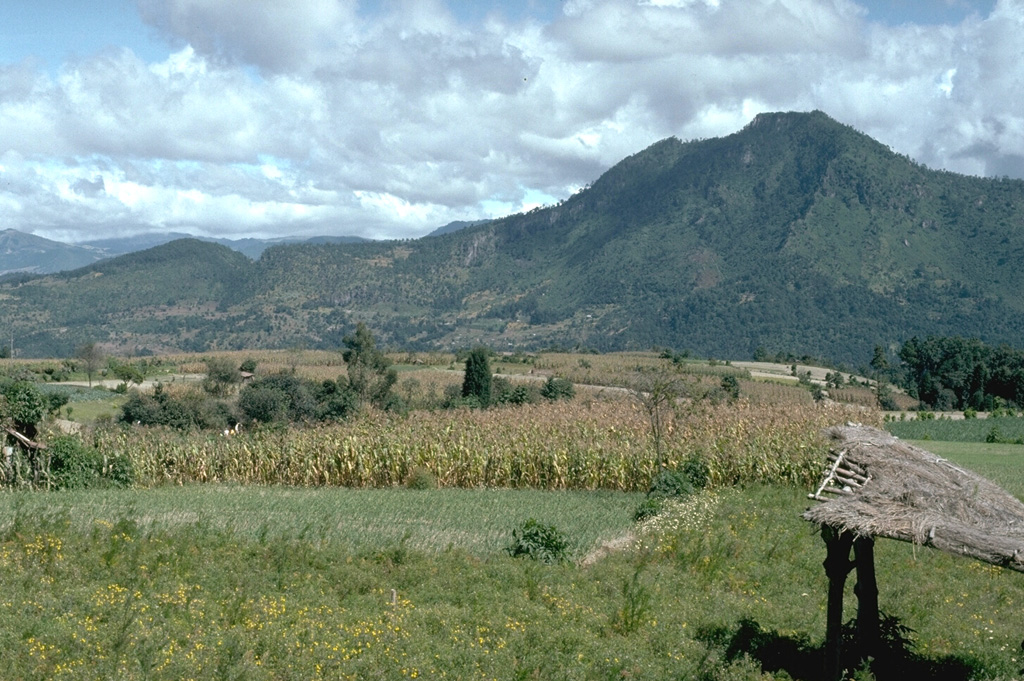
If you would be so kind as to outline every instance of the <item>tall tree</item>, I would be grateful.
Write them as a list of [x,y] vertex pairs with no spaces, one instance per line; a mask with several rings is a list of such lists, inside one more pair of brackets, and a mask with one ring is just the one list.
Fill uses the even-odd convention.
[[492,385],[492,376],[489,362],[490,352],[486,347],[477,347],[470,351],[465,363],[465,370],[462,391],[463,397],[475,398],[482,408],[490,405]]

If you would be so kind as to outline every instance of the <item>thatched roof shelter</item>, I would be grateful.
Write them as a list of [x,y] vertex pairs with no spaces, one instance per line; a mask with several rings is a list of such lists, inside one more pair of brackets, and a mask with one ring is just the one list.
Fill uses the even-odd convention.
[[856,593],[858,600],[857,635],[863,659],[871,657],[878,648],[878,590],[875,581],[873,545],[875,537],[887,537],[937,549],[1024,572],[1024,503],[995,484],[944,459],[875,428],[852,424],[827,430],[832,443],[827,469],[821,484],[809,497],[823,502],[803,512],[803,518],[820,525],[827,552],[824,565],[829,581],[825,652],[825,678],[842,679],[841,638],[844,582],[854,568],[857,573]]
[[824,502],[803,513],[806,520],[860,536],[891,538],[974,558],[989,563],[1024,572],[1024,503],[995,484],[942,458],[877,429],[858,425],[831,428],[827,434],[833,442],[829,472],[816,493],[810,496]]

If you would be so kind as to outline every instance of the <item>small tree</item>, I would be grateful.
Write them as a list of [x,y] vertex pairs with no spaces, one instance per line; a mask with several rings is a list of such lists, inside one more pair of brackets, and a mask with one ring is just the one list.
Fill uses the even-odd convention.
[[82,362],[87,375],[89,386],[90,387],[94,375],[103,366],[105,359],[103,352],[96,343],[88,343],[79,347],[76,351],[75,357]]
[[685,387],[676,376],[660,374],[641,374],[633,383],[630,392],[644,410],[649,420],[651,435],[655,447],[656,467],[660,471],[663,465],[662,443],[669,419],[678,399],[685,394]]
[[46,401],[34,384],[26,381],[17,381],[6,384],[0,393],[0,413],[14,429],[31,440],[37,436],[37,425],[43,418],[46,412]]
[[575,395],[575,389],[573,383],[568,379],[554,376],[550,376],[541,390],[541,395],[546,399],[553,401],[562,400],[560,399],[571,400]]
[[230,359],[219,357],[206,358],[207,375],[203,382],[203,389],[211,395],[223,396],[229,393],[232,387],[241,382],[241,372]]
[[874,373],[874,377],[879,380],[888,379],[890,372],[890,367],[885,349],[879,345],[875,345],[873,352],[873,356],[870,362],[870,366]]
[[732,401],[739,399],[740,393],[740,386],[737,377],[733,375],[725,375],[721,380],[720,385],[722,389],[728,396],[728,398]]
[[462,397],[467,398],[475,398],[481,407],[486,407],[490,404],[492,385],[492,376],[489,362],[490,352],[487,348],[479,347],[472,349],[466,359],[464,378],[462,388]]
[[366,325],[360,321],[357,325],[355,333],[344,337],[343,342],[346,348],[342,353],[347,366],[349,385],[362,402],[368,401],[381,408],[388,410],[400,408],[399,400],[392,390],[397,381],[397,372],[390,368],[390,362],[383,352],[378,349],[372,334]]
[[116,378],[120,379],[126,386],[131,383],[141,385],[145,379],[144,375],[141,370],[127,362],[123,363],[114,358],[109,358],[108,365],[110,370]]

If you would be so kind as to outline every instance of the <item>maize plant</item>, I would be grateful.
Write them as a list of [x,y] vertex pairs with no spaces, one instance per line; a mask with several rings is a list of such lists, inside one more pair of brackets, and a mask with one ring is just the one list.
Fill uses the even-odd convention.
[[[441,486],[644,491],[656,472],[657,461],[645,413],[631,400],[551,403],[486,410],[416,411],[404,418],[370,411],[344,423],[276,429],[254,429],[232,437],[137,427],[97,430],[96,445],[107,455],[126,455],[132,462],[137,484],[147,486],[209,482],[311,486],[378,487],[400,485],[417,466],[431,472]],[[729,405],[684,404],[670,414],[662,436],[663,464],[671,469],[696,456],[707,462],[711,485],[757,482],[811,483],[817,477],[826,446],[820,432],[826,427],[853,419],[864,422],[878,419],[877,413],[833,405],[754,405],[742,401]]]

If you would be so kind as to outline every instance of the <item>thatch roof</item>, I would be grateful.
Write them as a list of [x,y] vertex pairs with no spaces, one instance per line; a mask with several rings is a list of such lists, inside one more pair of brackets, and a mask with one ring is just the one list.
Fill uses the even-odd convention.
[[827,434],[833,442],[828,471],[819,489],[810,496],[823,502],[807,510],[802,516],[807,520],[861,536],[886,537],[930,547],[1024,572],[1024,503],[995,484],[944,459],[875,428],[852,424],[830,429]]

